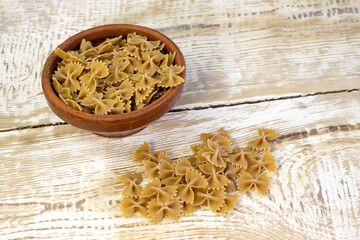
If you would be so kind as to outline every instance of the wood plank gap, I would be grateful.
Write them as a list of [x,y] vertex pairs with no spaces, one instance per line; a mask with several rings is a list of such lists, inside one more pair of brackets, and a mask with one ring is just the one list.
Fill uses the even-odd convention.
[[204,106],[189,108],[180,108],[172,109],[168,112],[179,112],[193,110],[201,110],[213,108],[229,107],[243,105],[250,104],[254,104],[266,102],[276,101],[280,100],[293,99],[306,97],[313,96],[322,95],[333,94],[351,92],[356,92],[360,91],[360,88],[355,88],[353,89],[345,89],[332,91],[318,92],[296,95],[285,96],[276,98],[267,98],[258,100],[238,102],[237,103],[223,104],[216,104],[208,106]]
[[282,135],[274,141],[275,143],[290,140],[305,138],[310,136],[319,135],[331,132],[345,131],[360,130],[360,123],[355,123],[357,124],[347,124],[335,125],[337,126],[332,125],[324,127],[319,128],[315,128],[304,131],[300,131],[288,133],[289,134]]
[[[186,108],[182,108],[172,109],[168,112],[179,112],[195,110],[213,109],[218,108],[225,107],[240,106],[238,105],[253,104],[282,100],[291,99],[301,98],[305,97],[321,95],[333,94],[351,92],[356,92],[360,91],[360,88],[356,88],[352,89],[347,89],[332,91],[318,92],[306,94],[287,96],[275,98],[261,99],[260,100],[248,101],[241,102],[228,104],[220,104],[201,107]],[[57,126],[66,125],[69,123],[63,122],[57,122],[55,123],[43,124],[27,126],[6,129],[0,130],[0,133],[20,130],[31,129],[47,127],[52,126]]]
[[20,127],[7,129],[0,130],[0,134],[2,132],[7,132],[19,130],[32,129],[41,128],[45,127],[54,126],[66,125],[69,123],[63,122],[57,122],[55,123],[43,124],[27,126]]

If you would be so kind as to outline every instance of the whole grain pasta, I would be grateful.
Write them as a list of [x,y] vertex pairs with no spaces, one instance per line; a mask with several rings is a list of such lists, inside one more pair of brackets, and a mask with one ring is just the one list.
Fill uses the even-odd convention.
[[208,183],[203,175],[198,171],[190,169],[186,169],[185,180],[185,184],[182,184],[178,185],[178,194],[181,200],[182,200],[188,203],[193,203],[194,201],[194,189],[207,187]]
[[141,197],[147,197],[156,196],[158,202],[161,203],[165,203],[174,198],[176,194],[176,191],[177,187],[175,186],[162,186],[161,183],[160,179],[156,177],[152,182],[147,183],[143,189]]
[[[141,214],[148,217],[155,223],[159,222],[163,217],[167,216],[175,220],[182,216],[186,216],[200,209],[205,206],[215,213],[226,214],[235,208],[239,195],[255,190],[259,195],[265,195],[270,189],[270,178],[269,173],[277,170],[275,156],[268,150],[262,152],[263,147],[254,148],[240,147],[233,147],[230,133],[221,127],[216,133],[206,133],[199,135],[202,143],[190,145],[193,155],[186,157],[182,157],[174,161],[167,156],[165,151],[151,151],[149,144],[145,142],[136,149],[133,158],[134,162],[143,164],[145,172],[151,179],[142,188],[140,185],[142,181],[138,174],[124,175],[118,179],[124,184],[123,197],[120,206],[124,216],[129,217],[137,211]],[[273,130],[269,129],[259,129],[259,137],[255,142],[260,143],[255,146],[266,145],[280,135]],[[141,38],[132,40],[133,46],[142,44]]]
[[180,75],[185,70],[184,66],[173,65],[175,53],[169,53],[164,50],[164,44],[159,41],[154,41],[148,40],[146,36],[137,35],[136,33],[129,33],[125,40],[120,36],[107,39],[95,47],[91,42],[83,39],[78,50],[70,51],[66,52],[58,48],[54,51],[61,59],[52,77],[52,86],[59,97],[64,103],[77,110],[101,115],[114,114],[121,114],[140,109],[146,106],[162,96],[169,88],[176,86],[185,81]]
[[256,139],[248,143],[248,146],[256,150],[266,150],[271,148],[269,141],[271,141],[275,139],[281,135],[277,133],[277,132],[271,129],[267,129],[263,128],[265,129],[258,129],[258,131],[259,137]]

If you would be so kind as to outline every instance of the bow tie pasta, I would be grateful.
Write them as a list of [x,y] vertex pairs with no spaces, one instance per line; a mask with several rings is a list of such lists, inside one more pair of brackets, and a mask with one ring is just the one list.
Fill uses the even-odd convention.
[[66,52],[58,48],[54,51],[61,60],[58,65],[52,76],[52,85],[55,91],[63,102],[73,108],[82,111],[101,115],[114,114],[119,114],[137,110],[146,106],[159,98],[170,88],[181,84],[185,80],[179,75],[185,70],[184,66],[174,65],[175,53],[169,53],[164,50],[164,44],[159,41],[151,41],[145,36],[138,35],[135,33],[129,33],[126,39],[122,39],[123,36],[107,39],[95,47],[91,41],[83,39],[78,50]]
[[125,185],[120,208],[125,217],[130,217],[136,212],[146,216],[156,223],[166,216],[176,221],[180,216],[186,216],[198,210],[203,206],[208,207],[212,212],[225,214],[235,208],[240,194],[255,190],[259,195],[266,195],[270,187],[270,179],[269,172],[275,172],[277,169],[275,156],[270,153],[271,146],[269,142],[281,135],[270,129],[259,129],[259,140],[255,140],[256,143],[266,141],[268,150],[263,151],[256,148],[232,147],[232,141],[229,132],[221,128],[215,133],[205,133],[200,135],[201,144],[190,145],[194,155],[187,157],[182,157],[175,161],[171,160],[164,151],[151,151],[149,144],[145,142],[134,151],[133,162],[142,163],[146,174],[152,179],[143,186],[139,186],[142,180],[138,174],[133,174],[126,176],[122,176],[118,179]]

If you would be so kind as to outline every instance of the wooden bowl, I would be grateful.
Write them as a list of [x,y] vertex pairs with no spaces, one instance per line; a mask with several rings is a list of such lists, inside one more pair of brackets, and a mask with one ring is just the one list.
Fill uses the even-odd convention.
[[[43,68],[41,81],[44,94],[49,106],[56,115],[68,123],[76,127],[87,130],[99,135],[110,137],[124,137],[138,132],[145,128],[150,123],[156,120],[169,111],[175,104],[182,92],[184,83],[178,85],[167,90],[165,94],[150,104],[143,108],[132,112],[120,114],[106,115],[98,115],[82,112],[67,105],[59,98],[53,89],[51,83],[52,75],[60,59],[53,51],[48,58]],[[174,62],[178,65],[185,66],[185,60],[180,50],[174,42],[164,35],[154,30],[142,26],[123,24],[115,24],[111,25],[106,25],[93,28],[83,31],[69,38],[62,43],[59,48],[66,51],[78,49],[83,38],[95,42],[99,42],[108,38],[114,37],[122,35],[124,39],[128,33],[136,32],[137,34],[145,36],[151,40],[159,40],[165,44],[165,50],[168,52],[176,52],[176,56]],[[186,73],[186,69],[179,75],[185,79]]]

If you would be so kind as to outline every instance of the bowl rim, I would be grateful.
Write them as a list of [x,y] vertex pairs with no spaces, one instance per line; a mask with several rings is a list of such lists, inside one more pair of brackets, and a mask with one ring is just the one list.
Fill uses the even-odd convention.
[[[182,92],[184,82],[167,90],[161,97],[150,104],[140,109],[125,113],[119,114],[99,115],[84,112],[74,109],[66,104],[60,99],[52,88],[51,77],[56,67],[52,68],[51,65],[59,61],[56,59],[60,59],[53,50],[47,59],[43,67],[41,79],[42,88],[46,99],[51,107],[54,106],[68,117],[93,123],[101,123],[121,121],[130,121],[139,118],[139,117],[150,113],[161,106],[170,99]],[[175,61],[177,65],[185,66],[185,68],[181,75],[185,76],[186,66],[184,57],[178,46],[169,38],[165,35],[153,29],[139,25],[127,24],[110,24],[99,26],[84,30],[68,38],[57,47],[67,52],[72,49],[67,49],[74,41],[78,41],[80,45],[81,39],[86,39],[89,33],[97,33],[101,34],[102,31],[107,31],[117,29],[123,29],[124,31],[135,32],[145,32],[154,39],[166,39],[176,51]]]

